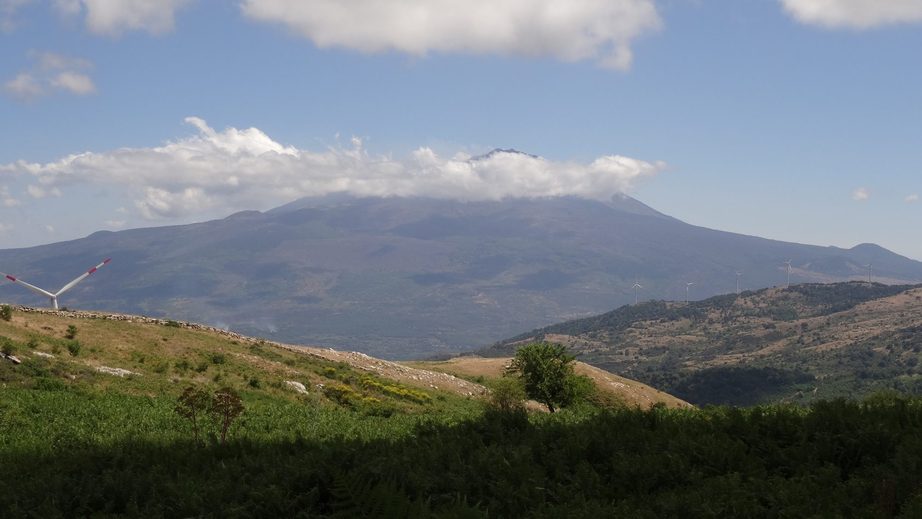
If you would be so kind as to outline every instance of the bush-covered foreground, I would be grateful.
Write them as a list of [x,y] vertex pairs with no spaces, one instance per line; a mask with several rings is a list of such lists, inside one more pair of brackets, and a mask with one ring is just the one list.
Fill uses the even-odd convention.
[[[239,430],[224,444],[196,445],[170,408],[176,401],[34,390],[4,390],[0,458],[0,509],[5,517],[141,516],[146,517],[322,517],[326,516],[455,517],[922,517],[922,398],[880,397],[861,403],[837,400],[808,407],[709,408],[702,410],[588,410],[543,414],[467,412],[468,417],[373,417],[343,410],[316,410],[295,404],[249,403]],[[44,414],[53,400],[70,406],[70,413]],[[22,429],[29,416],[41,425]]]

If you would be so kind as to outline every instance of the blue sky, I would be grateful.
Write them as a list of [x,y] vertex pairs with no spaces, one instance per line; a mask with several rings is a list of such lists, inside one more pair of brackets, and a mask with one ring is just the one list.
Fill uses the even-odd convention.
[[[300,196],[344,190],[369,195],[424,195],[472,199],[568,194],[600,199],[624,191],[663,212],[697,225],[785,240],[847,247],[870,241],[921,260],[922,192],[922,0],[403,0],[246,0],[239,2],[208,0],[0,0],[0,248],[18,247],[76,238],[98,230],[182,223],[220,217],[242,209],[268,209]],[[479,163],[468,159],[496,147],[519,149],[542,157],[500,157]]]

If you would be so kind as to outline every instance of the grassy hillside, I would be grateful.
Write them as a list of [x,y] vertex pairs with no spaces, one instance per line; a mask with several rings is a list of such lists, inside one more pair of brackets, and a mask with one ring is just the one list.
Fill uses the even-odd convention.
[[806,402],[839,396],[859,397],[883,388],[917,394],[922,392],[922,287],[855,283],[810,284],[720,296],[690,303],[655,301],[622,307],[609,313],[547,327],[513,338],[482,352],[486,355],[508,355],[519,343],[539,336],[568,345],[580,360],[651,385],[695,404],[724,403],[740,405],[784,401]]
[[[418,421],[446,419],[450,421],[480,411],[475,398],[484,388],[440,374],[400,369],[408,383],[400,382],[366,356],[326,350],[290,348],[176,322],[116,316],[123,320],[74,313],[15,310],[10,321],[0,320],[0,349],[22,363],[0,357],[0,382],[4,386],[2,404],[7,427],[15,424],[16,434],[4,439],[9,443],[23,442],[31,448],[42,448],[45,442],[113,441],[140,436],[176,441],[191,436],[188,426],[173,410],[180,393],[191,384],[211,391],[227,386],[239,392],[247,409],[231,433],[241,436],[318,437],[341,435],[357,437],[380,437],[411,429]],[[60,413],[79,413],[80,420],[62,420]],[[76,333],[73,339],[68,338],[70,326]]]

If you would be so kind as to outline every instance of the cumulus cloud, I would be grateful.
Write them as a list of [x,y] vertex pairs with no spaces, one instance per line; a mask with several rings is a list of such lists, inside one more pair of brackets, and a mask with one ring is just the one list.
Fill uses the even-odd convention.
[[568,195],[603,200],[627,191],[639,179],[657,174],[665,165],[617,155],[602,156],[588,163],[553,161],[513,151],[495,151],[480,157],[458,154],[449,159],[424,146],[402,159],[367,153],[360,139],[353,139],[351,145],[312,151],[280,144],[257,128],[214,130],[202,119],[190,117],[185,121],[197,129],[197,134],[152,148],[125,148],[103,153],[89,152],[67,156],[50,163],[17,162],[0,166],[0,171],[29,176],[34,180],[27,190],[34,198],[59,194],[70,185],[89,184],[127,189],[139,213],[149,219],[189,216],[213,210],[263,209],[301,197],[343,193],[359,196],[419,196],[467,200],[496,200],[512,197],[547,197]]
[[781,0],[784,10],[801,23],[832,28],[843,28],[866,29],[887,25],[922,22],[922,3],[918,0]]
[[906,196],[904,200],[907,203],[915,203],[919,201],[919,195],[917,194],[911,194],[907,196]]
[[188,0],[55,0],[55,6],[60,13],[71,16],[85,15],[85,22],[88,29],[95,34],[113,36],[117,36],[130,31],[142,31],[157,35],[171,31],[175,24],[175,15],[178,10],[188,3]]
[[0,186],[0,205],[8,208],[15,207],[20,205],[20,201],[11,195],[7,186]]
[[22,100],[30,100],[56,92],[64,92],[82,96],[94,93],[96,89],[92,80],[85,72],[92,68],[92,63],[82,58],[75,58],[49,52],[33,52],[29,54],[34,64],[29,70],[21,72],[3,84],[5,92],[15,98]]
[[33,0],[0,0],[0,32],[11,32],[15,27],[15,15],[20,8],[30,3]]
[[852,199],[856,201],[867,201],[870,197],[870,191],[864,187],[860,187],[855,189],[852,193]]
[[311,40],[319,47],[341,47],[368,53],[396,51],[419,56],[432,52],[450,52],[552,57],[566,61],[593,60],[606,68],[627,69],[632,61],[631,42],[640,36],[660,27],[661,22],[653,0],[465,0],[405,0],[398,2],[383,2],[379,0],[243,0],[241,7],[244,14],[255,20],[283,25]]

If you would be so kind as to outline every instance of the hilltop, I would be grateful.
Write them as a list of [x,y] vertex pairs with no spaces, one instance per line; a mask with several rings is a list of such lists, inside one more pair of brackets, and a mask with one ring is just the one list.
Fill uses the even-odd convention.
[[[167,318],[175,316],[281,342],[326,345],[357,350],[379,358],[406,359],[457,354],[527,330],[565,320],[598,314],[635,300],[631,287],[635,281],[645,286],[639,296],[650,299],[682,299],[686,282],[697,282],[690,295],[695,300],[735,289],[735,271],[742,270],[742,288],[762,288],[786,281],[784,261],[791,260],[793,281],[829,282],[864,278],[872,262],[874,280],[889,283],[909,283],[922,281],[922,264],[868,243],[848,249],[790,243],[702,228],[682,222],[627,196],[600,201],[566,197],[469,202],[420,198],[359,198],[332,196],[299,200],[266,212],[245,211],[217,220],[186,225],[94,233],[86,238],[24,249],[0,250],[0,270],[43,287],[59,287],[105,256],[113,259],[100,273],[68,292],[61,305]],[[33,306],[45,301],[11,283],[0,283],[0,299]]]
[[523,341],[541,337],[567,345],[580,360],[654,386],[697,405],[723,403],[741,405],[785,401],[807,402],[841,396],[855,398],[886,388],[922,394],[922,287],[915,285],[888,285],[851,282],[832,284],[805,284],[725,295],[688,303],[651,301],[625,306],[601,315],[561,323],[522,334],[479,352],[487,356],[507,356]]
[[[122,314],[64,311],[16,307],[10,321],[0,321],[0,345],[4,345],[21,365],[0,357],[0,380],[11,386],[114,391],[134,395],[176,394],[188,385],[228,385],[263,398],[361,410],[370,413],[425,413],[430,410],[428,404],[450,398],[478,399],[489,392],[481,383],[456,376],[451,370],[439,369],[439,363],[399,363],[330,348],[283,344],[199,324]],[[579,369],[593,372],[600,389],[625,404],[646,407],[661,401],[675,407],[684,403],[644,385],[586,366]],[[67,339],[71,325],[77,333],[73,339]],[[473,375],[495,376],[492,372]],[[495,377],[502,368],[497,363]]]

